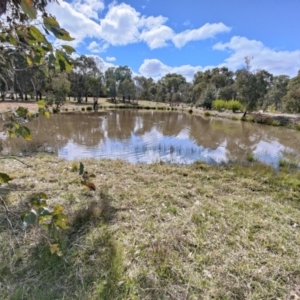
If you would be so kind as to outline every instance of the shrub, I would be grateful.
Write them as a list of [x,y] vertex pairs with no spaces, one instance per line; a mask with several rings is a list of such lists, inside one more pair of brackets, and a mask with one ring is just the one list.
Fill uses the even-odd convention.
[[234,112],[238,111],[242,111],[243,110],[243,106],[239,101],[235,100],[231,100],[227,102],[227,109],[229,109],[233,111]]
[[190,108],[188,112],[191,114],[193,113],[193,110],[191,109]]
[[82,106],[81,111],[85,111],[85,107],[83,107]]
[[92,111],[92,107],[90,106],[85,109],[88,111]]
[[218,99],[214,101],[213,100],[212,107],[212,108],[218,111],[221,111],[223,109],[227,109],[228,104],[227,106],[228,101]]
[[213,101],[212,105],[213,109],[220,111],[223,109],[230,110],[231,110],[234,112],[243,110],[243,106],[242,105],[239,101],[235,100],[226,101],[224,100],[219,99],[214,101]]

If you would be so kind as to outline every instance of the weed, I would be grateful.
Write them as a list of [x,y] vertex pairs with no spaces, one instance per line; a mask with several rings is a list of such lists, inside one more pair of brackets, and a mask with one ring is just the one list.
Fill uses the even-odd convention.
[[255,161],[255,157],[253,152],[247,152],[246,155],[246,160],[250,162],[254,162]]

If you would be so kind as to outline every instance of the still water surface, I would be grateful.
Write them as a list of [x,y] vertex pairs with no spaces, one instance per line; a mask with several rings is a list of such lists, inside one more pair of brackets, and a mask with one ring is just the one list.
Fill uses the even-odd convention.
[[84,114],[69,114],[53,115],[50,119],[40,118],[29,124],[33,135],[33,140],[29,142],[18,139],[9,140],[8,151],[21,154],[32,151],[50,151],[61,157],[69,159],[77,159],[90,157],[101,158],[123,159],[135,163],[149,163],[159,161],[188,164],[197,160],[214,163],[245,160],[248,152],[253,153],[256,159],[276,167],[280,158],[287,154],[300,156],[300,132],[284,128],[227,120],[190,115],[184,113],[121,110]]

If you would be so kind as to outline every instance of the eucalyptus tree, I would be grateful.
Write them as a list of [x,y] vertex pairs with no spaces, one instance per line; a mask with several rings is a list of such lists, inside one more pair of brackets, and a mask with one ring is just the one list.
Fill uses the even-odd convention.
[[154,80],[151,78],[147,78],[144,76],[135,76],[134,79],[137,91],[139,95],[139,99],[140,98],[144,100],[150,100],[152,99],[152,95],[150,91],[150,89],[153,85],[154,84]]
[[278,76],[274,76],[270,87],[266,96],[267,100],[267,101],[266,105],[269,106],[274,105],[275,110],[278,110],[282,108],[283,99],[284,97],[287,93],[287,88],[289,81],[289,76],[285,75],[280,75]]
[[115,72],[116,68],[114,67],[109,67],[105,72],[105,79],[107,91],[107,93],[115,102],[115,98],[117,94],[117,82]]
[[[47,0],[23,0],[17,1],[9,0],[1,1],[0,12],[0,79],[3,83],[2,95],[4,100],[8,91],[14,88],[14,84],[15,72],[28,69],[36,65],[46,65],[50,68],[53,68],[70,71],[72,67],[71,59],[68,55],[75,51],[73,48],[67,45],[62,45],[60,49],[55,49],[47,39],[45,35],[50,33],[57,38],[67,41],[74,40],[70,36],[68,32],[61,28],[55,18],[47,13],[45,9],[48,2]],[[24,57],[27,63],[26,67],[19,70],[16,64],[20,55]],[[42,32],[39,28],[43,28]]]
[[[85,97],[86,102],[91,90],[91,86],[95,83],[101,85],[101,81],[95,82],[94,79],[99,77],[101,73],[93,57],[82,55],[74,60],[74,68],[69,76],[69,78],[72,84],[72,91],[75,97],[79,103],[81,102],[83,97]],[[97,91],[97,87],[92,87],[93,92]]]
[[185,83],[180,85],[179,90],[177,94],[179,98],[178,101],[188,103],[193,103],[195,99],[194,94],[193,87],[192,83],[187,82]]
[[[121,96],[125,96],[124,92],[131,92],[133,91],[132,87],[132,83],[134,85],[132,78],[132,73],[131,69],[127,66],[121,66],[117,67],[112,67],[108,68],[105,72],[105,79],[107,91],[108,95],[115,101],[115,99],[117,95]],[[126,80],[127,80],[125,84],[121,84]],[[119,90],[119,87],[121,87],[121,90]]]
[[178,101],[179,99],[178,100],[179,95],[176,94],[180,91],[179,90],[180,86],[186,84],[186,78],[180,74],[173,73],[169,73],[164,76],[157,82],[156,97],[158,101],[166,102],[167,101],[171,102],[174,100]]
[[126,96],[130,101],[130,99],[134,99],[135,97],[136,92],[136,88],[134,82],[131,78],[125,78],[124,80],[120,82],[118,90],[118,94],[119,96],[123,96],[123,100],[125,100]]
[[207,106],[211,106],[211,103],[214,99],[219,98],[226,100],[229,100],[235,98],[234,79],[234,73],[226,67],[218,67],[210,70],[202,71],[197,72],[194,76],[193,84],[193,88],[196,101],[201,105]]
[[300,113],[300,71],[299,69],[298,74],[298,75],[290,79],[287,85],[287,93],[284,97],[283,100],[284,110],[290,113]]
[[68,79],[68,75],[64,72],[55,72],[48,87],[49,89],[46,99],[47,104],[51,106],[55,105],[54,111],[58,111],[61,106],[65,103],[66,97],[70,92],[71,84],[71,83]]
[[244,104],[244,113],[243,117],[245,117],[248,111],[254,110],[259,105],[262,107],[266,96],[271,85],[273,76],[268,72],[264,70],[258,70],[254,72],[251,71],[251,65],[250,65],[252,58],[245,57],[246,68],[238,70],[236,72],[235,84],[237,93],[237,99]]

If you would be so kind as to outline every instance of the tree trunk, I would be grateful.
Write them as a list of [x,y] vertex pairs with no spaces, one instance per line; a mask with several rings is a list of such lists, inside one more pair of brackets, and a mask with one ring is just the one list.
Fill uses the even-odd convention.
[[2,95],[2,101],[5,101],[7,92],[8,92],[8,86],[7,82],[1,74],[0,75],[0,79],[2,79],[5,85],[5,90]]

